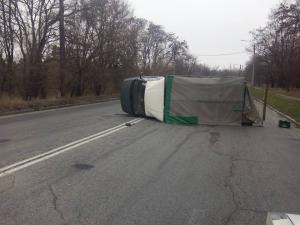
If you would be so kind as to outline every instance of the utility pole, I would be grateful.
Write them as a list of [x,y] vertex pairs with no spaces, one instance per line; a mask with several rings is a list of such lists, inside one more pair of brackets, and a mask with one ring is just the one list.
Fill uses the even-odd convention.
[[59,37],[60,43],[60,49],[59,53],[60,57],[59,67],[60,79],[60,91],[61,97],[64,97],[65,95],[65,54],[65,35],[64,16],[64,0],[59,0],[59,33],[60,39]]
[[[251,85],[254,86],[255,82],[255,70],[256,64],[255,66],[256,60],[256,46],[254,43],[253,48],[253,60],[252,64],[253,62],[252,74],[251,81]],[[251,41],[249,40],[241,40],[242,42],[246,42],[251,43]]]
[[266,119],[266,112],[268,97],[268,93],[269,87],[268,82],[265,86],[264,98],[263,107],[263,121],[267,120]]
[[253,67],[252,74],[251,83],[253,87],[255,84],[255,70],[256,56],[256,47],[254,44],[253,49]]

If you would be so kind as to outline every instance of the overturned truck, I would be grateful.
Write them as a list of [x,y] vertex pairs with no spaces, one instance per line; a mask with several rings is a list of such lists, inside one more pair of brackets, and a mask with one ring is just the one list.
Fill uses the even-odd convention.
[[260,124],[262,122],[245,81],[244,78],[230,77],[199,77],[177,76],[168,76],[164,77],[142,77],[130,78],[123,81],[121,91],[121,105],[124,112],[134,116],[147,117],[151,117],[163,122],[171,124],[183,124],[194,125],[198,124],[219,125],[247,125]]

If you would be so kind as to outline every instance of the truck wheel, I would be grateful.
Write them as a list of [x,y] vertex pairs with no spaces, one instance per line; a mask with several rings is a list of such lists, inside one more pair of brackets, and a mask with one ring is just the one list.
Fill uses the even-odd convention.
[[121,104],[122,110],[130,115],[134,115],[134,113],[132,105],[132,96],[131,92],[134,83],[134,79],[126,79],[128,80],[124,80],[121,87]]

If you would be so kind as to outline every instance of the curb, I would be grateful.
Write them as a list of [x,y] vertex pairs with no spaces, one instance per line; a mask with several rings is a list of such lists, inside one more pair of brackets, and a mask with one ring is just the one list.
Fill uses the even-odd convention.
[[[291,122],[298,128],[300,128],[300,123],[298,122],[294,119],[286,114],[282,112],[281,112],[273,107],[269,105],[266,106],[271,110],[275,112],[281,116],[287,119]],[[255,98],[255,100],[262,104],[263,104],[263,101],[257,98]]]
[[79,106],[83,106],[95,104],[103,102],[106,102],[118,100],[120,99],[116,97],[112,97],[114,98],[111,98],[95,100],[91,102],[82,103],[66,104],[53,106],[37,108],[33,108],[20,110],[9,111],[1,113],[0,112],[0,117],[5,116],[16,115],[26,113],[36,112],[41,111],[45,111],[55,109],[59,109],[72,107]]

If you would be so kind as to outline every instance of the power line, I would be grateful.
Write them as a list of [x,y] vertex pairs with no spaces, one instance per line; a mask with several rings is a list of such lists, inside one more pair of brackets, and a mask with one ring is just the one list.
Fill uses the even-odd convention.
[[202,55],[198,54],[195,56],[200,56],[211,57],[224,56],[237,55],[246,53],[246,51],[241,51],[243,52],[235,52],[229,53],[215,54],[210,54]]

